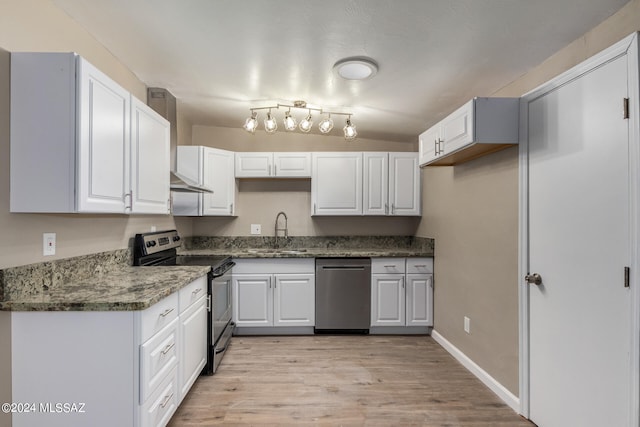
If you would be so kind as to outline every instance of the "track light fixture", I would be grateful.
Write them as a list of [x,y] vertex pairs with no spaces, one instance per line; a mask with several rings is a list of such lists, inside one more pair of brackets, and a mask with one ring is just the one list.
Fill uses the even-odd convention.
[[[266,132],[272,134],[276,132],[278,126],[276,120],[272,115],[272,109],[287,108],[283,121],[284,128],[288,131],[292,131],[297,128],[304,133],[309,133],[313,125],[312,114],[312,110],[318,112],[322,115],[328,115],[320,121],[318,127],[319,131],[323,134],[329,134],[334,126],[331,114],[348,116],[345,127],[343,128],[345,139],[352,140],[356,137],[357,133],[354,125],[351,124],[351,113],[336,111],[328,111],[320,107],[309,107],[305,101],[296,101],[288,103],[275,103],[272,105],[263,107],[251,108],[251,117],[246,120],[243,128],[247,131],[253,134],[258,127],[257,110],[268,110],[266,118],[263,123]],[[291,108],[298,109],[306,109],[309,113],[298,123],[295,117],[291,115]]]

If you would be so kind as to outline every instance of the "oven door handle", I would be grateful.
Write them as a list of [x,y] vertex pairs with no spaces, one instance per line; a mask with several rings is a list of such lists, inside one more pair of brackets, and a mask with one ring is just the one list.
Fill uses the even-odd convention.
[[216,348],[215,350],[215,354],[219,354],[224,352],[224,350],[225,352],[227,348],[226,344],[224,347],[220,348]]
[[232,261],[224,265],[224,271],[219,271],[219,269],[214,270],[212,273],[212,277],[215,278],[221,277],[234,267],[236,263]]

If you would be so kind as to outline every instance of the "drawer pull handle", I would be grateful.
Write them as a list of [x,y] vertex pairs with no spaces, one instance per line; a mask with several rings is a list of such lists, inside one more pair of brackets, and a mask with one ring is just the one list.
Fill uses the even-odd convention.
[[174,393],[170,393],[172,394],[165,396],[164,402],[159,405],[164,409],[171,400],[174,395]]
[[427,266],[428,265],[421,264],[420,265],[416,265],[413,267],[420,268],[426,268]]
[[175,346],[175,343],[170,343],[172,344],[168,344],[161,352],[164,356],[165,355]]
[[395,265],[384,265],[385,268],[397,268],[397,266]]
[[161,317],[165,317],[169,314],[175,310],[172,307],[171,309],[167,309],[162,313],[160,315]]
[[201,289],[203,288],[199,288],[195,289],[193,292],[192,290],[192,294],[196,295],[203,290]]

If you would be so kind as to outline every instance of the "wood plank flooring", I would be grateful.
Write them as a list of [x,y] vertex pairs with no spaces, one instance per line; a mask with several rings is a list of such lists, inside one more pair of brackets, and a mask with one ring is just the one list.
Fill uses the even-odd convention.
[[171,427],[196,426],[293,426],[310,425],[333,426],[534,426],[506,405],[454,359],[429,336],[318,336],[274,337],[235,337],[215,376],[200,376],[169,423]]

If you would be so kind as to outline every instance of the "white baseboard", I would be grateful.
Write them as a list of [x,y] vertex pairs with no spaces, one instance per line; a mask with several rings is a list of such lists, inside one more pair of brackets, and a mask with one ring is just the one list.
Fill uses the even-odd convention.
[[479,366],[468,357],[460,350],[442,336],[437,331],[433,330],[431,334],[432,338],[446,350],[466,368],[473,374],[502,400],[517,413],[519,413],[520,405],[519,398],[514,395]]

